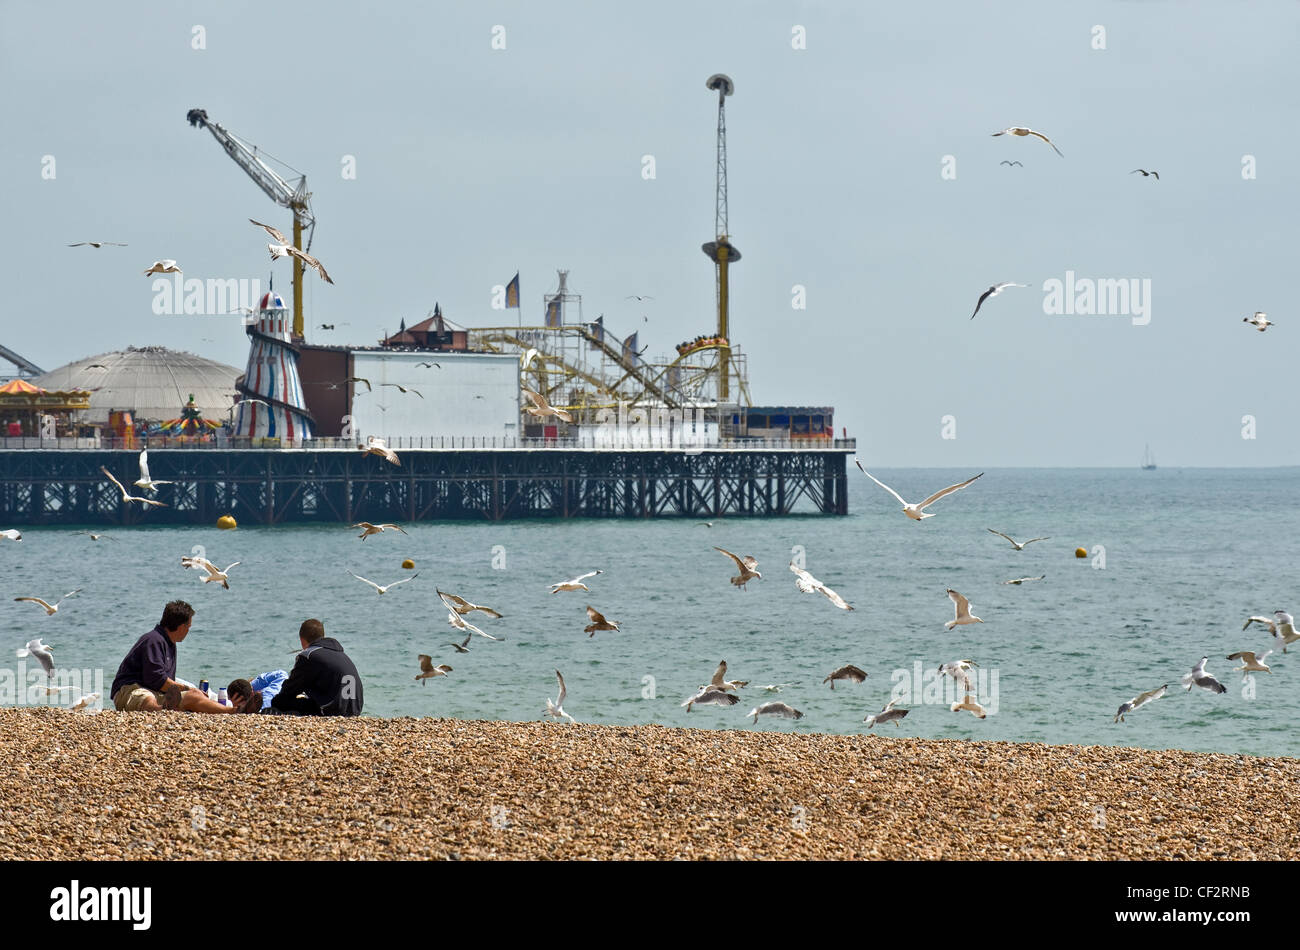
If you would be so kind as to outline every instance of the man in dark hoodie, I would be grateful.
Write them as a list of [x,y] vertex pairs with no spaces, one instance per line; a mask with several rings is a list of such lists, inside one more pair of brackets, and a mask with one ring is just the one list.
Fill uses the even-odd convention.
[[362,683],[356,668],[335,639],[325,637],[322,621],[310,618],[301,625],[299,635],[302,649],[291,672],[271,704],[271,712],[285,714],[340,716],[354,716],[361,714],[363,702]]

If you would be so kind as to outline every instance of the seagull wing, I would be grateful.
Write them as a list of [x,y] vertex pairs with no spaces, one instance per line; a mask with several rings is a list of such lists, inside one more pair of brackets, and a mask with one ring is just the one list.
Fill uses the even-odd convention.
[[984,474],[983,472],[961,483],[947,487],[932,495],[917,506],[918,510],[924,508],[945,496],[961,489],[967,486]]
[[855,463],[864,474],[878,485],[886,490],[897,499],[899,503],[905,507],[907,506],[907,502],[891,488],[878,480],[868,472],[864,468],[859,460],[855,459]]
[[727,668],[725,660],[720,662],[709,684],[710,687],[722,687],[724,684],[724,679]]
[[422,654],[418,656],[420,668],[423,673],[432,673],[433,671],[432,656]]
[[952,589],[948,589],[946,593],[956,606],[957,616],[969,615],[969,600],[958,592]]
[[993,529],[985,529],[994,534],[1004,538],[1014,545],[1017,543],[1014,540],[1001,532],[997,531]]
[[399,525],[390,523],[385,523],[380,525],[381,528],[388,529],[393,529],[399,531],[400,533],[407,534]]
[[142,450],[138,460],[140,475],[140,480],[147,482],[151,481],[147,461],[147,450]]
[[377,584],[348,570],[348,573],[372,587],[377,591],[381,590],[380,585]]
[[995,287],[991,287],[980,296],[977,302],[977,306],[970,319],[974,319],[983,303],[988,297],[997,293],[997,289]]
[[1247,619],[1243,625],[1242,630],[1246,630],[1251,624],[1257,622],[1267,627],[1270,633],[1276,635],[1276,625],[1272,619],[1259,616],[1252,616]]
[[26,601],[38,603],[48,611],[52,610],[52,606],[42,599],[35,597],[15,597],[14,601]]
[[77,594],[83,590],[83,588],[78,588],[66,594],[57,601],[55,605],[56,607],[62,604],[67,599]]
[[403,583],[406,583],[411,581],[418,577],[418,574],[415,574],[410,577],[403,579],[388,585],[386,585],[386,589],[390,589]]
[[588,605],[586,608],[586,612],[589,619],[593,624],[604,624],[608,623],[605,617],[598,611]]
[[1049,537],[1036,537],[1023,542],[1022,547],[1029,544],[1037,541],[1048,540],[1051,538]]
[[1258,663],[1256,654],[1252,651],[1240,651],[1227,656],[1227,660],[1245,660],[1249,666]]
[[1063,153],[1052,143],[1048,137],[1041,133],[1031,130],[1027,133],[1038,137],[1048,144],[1063,158]]
[[735,562],[737,569],[744,573],[745,565],[741,558],[731,552],[716,546],[713,548],[717,550],[730,558]]
[[561,708],[567,695],[567,691],[564,680],[560,672],[555,670],[559,687],[559,693],[555,705]]
[[118,488],[122,495],[124,500],[130,497],[124,487],[105,467],[101,466],[101,472]]
[[263,228],[267,233],[279,243],[283,245],[291,244],[287,238],[275,227],[250,219],[251,223]]
[[854,608],[850,605],[837,593],[823,584],[821,584],[818,589],[837,607],[844,610],[853,610]]
[[593,577],[604,572],[601,570],[598,570],[589,572],[579,576],[569,583],[576,583],[585,580],[586,578]]
[[1140,694],[1131,701],[1131,709],[1136,709],[1146,703],[1160,698],[1165,695],[1167,688],[1167,684],[1158,688]]

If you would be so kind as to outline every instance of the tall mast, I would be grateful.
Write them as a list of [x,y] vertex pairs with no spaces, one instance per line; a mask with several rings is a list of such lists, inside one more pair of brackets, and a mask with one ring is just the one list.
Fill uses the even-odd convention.
[[727,75],[718,73],[709,77],[705,87],[718,92],[717,152],[716,166],[715,223],[716,239],[703,245],[701,250],[715,262],[718,316],[718,337],[728,342],[719,348],[718,374],[718,405],[729,402],[729,367],[730,363],[728,277],[729,263],[741,260],[741,253],[729,242],[728,217],[725,98],[734,94],[734,83]]

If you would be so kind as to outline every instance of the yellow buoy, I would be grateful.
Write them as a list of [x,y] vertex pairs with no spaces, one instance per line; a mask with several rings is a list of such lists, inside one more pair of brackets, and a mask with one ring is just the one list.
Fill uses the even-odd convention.
[[1078,547],[1075,551],[1076,558],[1084,558],[1088,557],[1088,553],[1085,547]]
[[414,569],[415,565],[414,561],[410,558],[403,560],[401,567],[405,569]]
[[220,517],[217,521],[218,528],[225,530],[233,529],[237,528],[237,523],[233,516],[227,514]]

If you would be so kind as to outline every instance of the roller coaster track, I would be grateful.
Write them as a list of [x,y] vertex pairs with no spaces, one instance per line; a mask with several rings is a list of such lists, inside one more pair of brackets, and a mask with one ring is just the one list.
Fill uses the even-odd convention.
[[0,345],[0,356],[18,368],[20,375],[31,376],[43,375],[45,371],[38,366],[6,347]]

